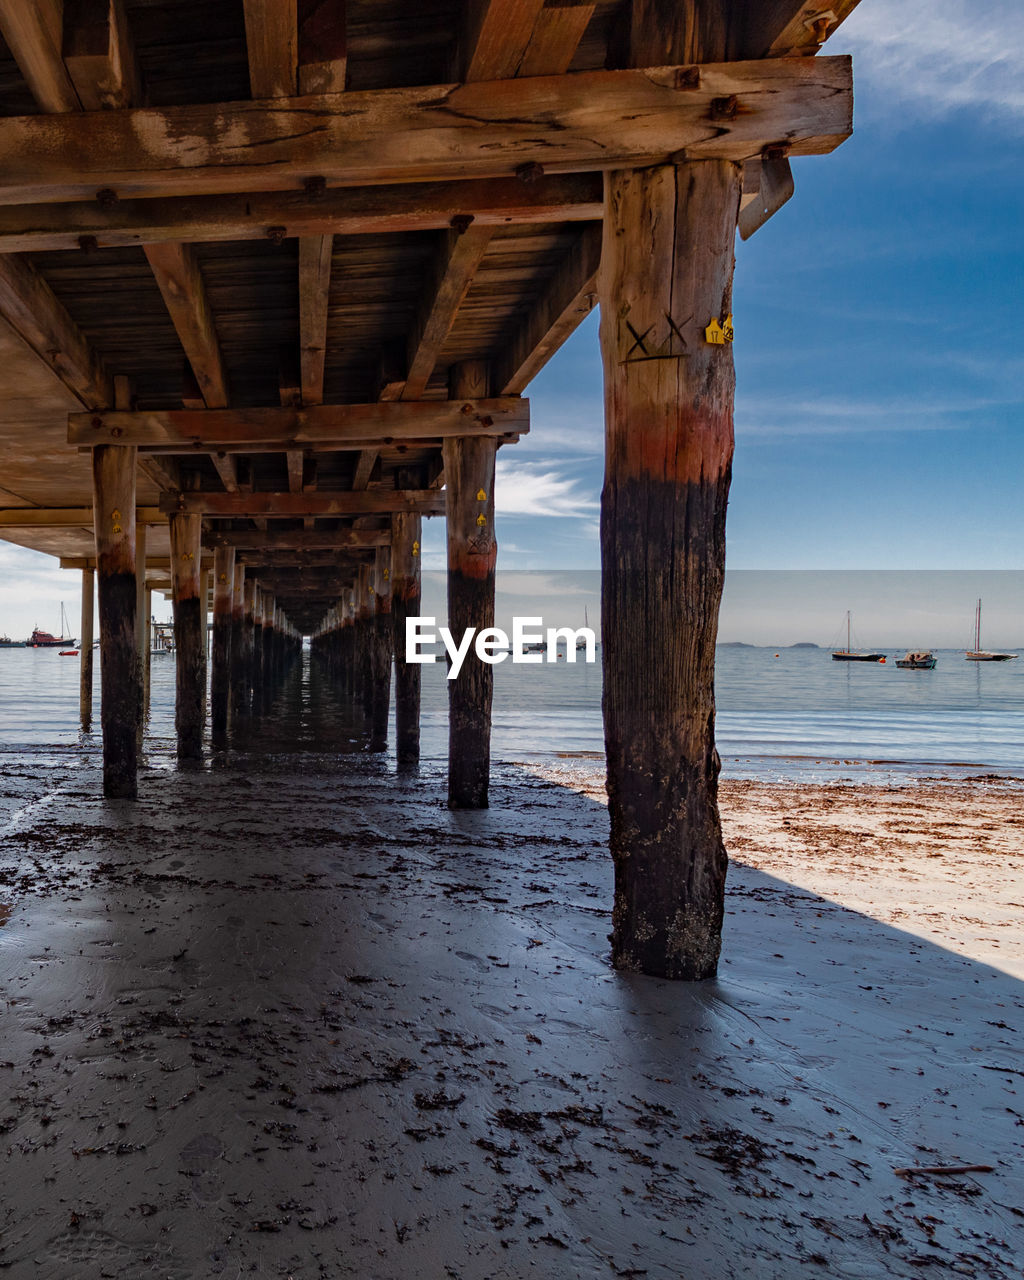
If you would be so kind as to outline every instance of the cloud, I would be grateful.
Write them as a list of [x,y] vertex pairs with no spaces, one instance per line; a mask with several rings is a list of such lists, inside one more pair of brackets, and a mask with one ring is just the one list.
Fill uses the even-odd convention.
[[737,436],[748,440],[804,436],[922,431],[954,431],[963,429],[988,409],[1002,409],[1020,403],[1020,397],[926,397],[872,399],[868,398],[753,396],[738,398],[736,412]]
[[887,119],[894,120],[893,104],[896,100],[910,106],[919,117],[939,116],[968,107],[985,107],[1024,121],[1024,29],[1018,0],[889,0],[883,6],[866,1],[857,8],[826,48],[826,52],[852,51],[857,58],[856,71],[861,81],[869,81],[874,95],[883,94]]
[[579,481],[558,471],[558,462],[527,463],[499,458],[496,471],[495,498],[497,513],[502,516],[523,515],[574,518],[591,516],[599,505],[596,497],[579,488]]

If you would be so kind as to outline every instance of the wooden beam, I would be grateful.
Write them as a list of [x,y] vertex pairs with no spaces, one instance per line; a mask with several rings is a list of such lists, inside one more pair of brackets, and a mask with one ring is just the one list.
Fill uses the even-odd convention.
[[307,406],[322,404],[324,396],[324,375],[327,339],[327,328],[333,235],[299,237],[299,294],[301,385],[302,403]]
[[127,247],[181,240],[199,242],[266,239],[269,227],[284,227],[288,235],[307,236],[379,234],[445,229],[455,216],[473,217],[475,225],[497,226],[572,221],[601,221],[603,194],[601,175],[585,173],[548,176],[531,183],[502,178],[374,187],[330,188],[317,198],[302,191],[259,193],[251,196],[211,195],[180,199],[123,199],[105,209],[96,200],[0,208],[0,253],[79,249],[81,237],[92,236],[100,247]]
[[216,332],[196,254],[189,244],[144,245],[146,255],[183,348],[195,375],[205,402],[209,408],[224,408],[228,403],[227,382]]
[[435,439],[460,435],[501,436],[529,431],[529,401],[515,396],[474,400],[383,402],[360,405],[326,405],[305,409],[278,407],[248,409],[139,411],[128,413],[101,411],[69,414],[68,444],[88,447],[115,442],[136,444],[157,453],[195,454],[196,450],[235,452],[280,452],[300,448],[331,450],[375,447],[401,440]]
[[301,95],[343,92],[346,84],[347,56],[346,0],[300,0],[298,46],[298,90]]
[[209,547],[232,546],[241,552],[295,551],[300,552],[323,550],[329,551],[370,548],[387,544],[391,536],[389,529],[367,530],[348,528],[324,531],[291,530],[276,532],[225,530],[206,531],[203,536],[203,544]]
[[482,83],[374,90],[313,98],[194,105],[77,115],[0,118],[0,204],[82,200],[109,186],[125,198],[273,190],[316,174],[340,186],[509,176],[531,164],[555,172],[636,167],[686,156],[740,162],[783,139],[793,155],[827,153],[852,132],[852,71],[849,57],[738,62],[593,72]]
[[510,79],[518,74],[539,17],[544,7],[544,0],[469,0],[465,3],[460,45],[460,64],[456,72],[458,78],[466,82]]
[[141,102],[141,83],[137,57],[128,26],[124,0],[64,0],[63,61],[83,109],[89,111],[130,107]]
[[211,459],[219,475],[226,492],[233,493],[239,492],[240,488],[236,455],[222,451],[216,451],[210,454]]
[[839,26],[856,8],[858,0],[831,0],[827,3],[809,3],[805,0],[762,0],[745,18],[742,42],[737,57],[769,57],[806,56],[816,54],[824,41],[832,36]]
[[545,7],[538,16],[528,45],[519,68],[518,76],[531,76],[561,74],[567,71],[596,8],[596,3],[580,2]]
[[0,31],[41,111],[55,113],[78,111],[82,106],[61,56],[63,33],[63,0],[0,0]]
[[428,515],[444,513],[444,495],[431,490],[372,490],[361,493],[321,491],[313,494],[272,493],[264,492],[231,494],[208,492],[182,492],[161,497],[161,509],[167,513],[179,512],[196,513],[219,518],[250,518],[258,516],[278,518],[293,518],[311,514],[319,516],[344,516],[412,510]]
[[596,277],[601,255],[601,226],[585,228],[546,286],[540,298],[503,347],[503,355],[497,365],[495,385],[503,395],[521,394],[532,379],[592,309],[596,298]]
[[[744,165],[744,195],[751,195],[750,199],[741,199],[738,227],[742,239],[747,240],[794,195],[795,185],[791,167],[787,158],[780,157],[749,160]],[[746,191],[747,180],[755,189],[751,194]]]
[[304,456],[302,450],[288,450],[286,454],[287,462],[289,491],[293,493],[303,492]]
[[[93,507],[52,508],[27,507],[0,509],[0,528],[37,528],[42,527],[65,528],[93,528]],[[160,507],[136,507],[134,523],[164,525],[166,516]]]
[[379,456],[379,450],[368,449],[361,452],[358,459],[351,486],[353,491],[361,491],[367,488]]
[[296,0],[244,0],[244,13],[251,93],[254,99],[293,98],[297,91],[298,33]]
[[77,325],[41,274],[30,262],[17,256],[1,255],[0,260],[0,315],[86,408],[98,408],[111,403],[112,383],[100,360]]
[[162,491],[176,490],[181,487],[180,466],[175,458],[162,458],[151,455],[147,457],[139,457],[137,464],[140,471]]
[[401,399],[415,401],[421,399],[455,319],[458,310],[487,249],[492,233],[491,228],[472,225],[462,232],[450,231],[444,234],[421,306],[417,322],[410,336],[408,351],[408,373]]

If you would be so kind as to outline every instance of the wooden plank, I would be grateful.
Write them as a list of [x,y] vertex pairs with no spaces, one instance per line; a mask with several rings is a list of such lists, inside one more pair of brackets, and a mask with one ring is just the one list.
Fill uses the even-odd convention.
[[62,117],[37,116],[0,119],[0,204],[86,199],[105,186],[124,197],[274,190],[316,173],[339,186],[511,176],[524,165],[542,165],[547,173],[637,167],[681,156],[742,161],[783,139],[793,155],[827,153],[852,132],[852,71],[849,57],[818,57],[700,65],[601,71],[473,84],[400,88],[285,100],[115,111]]
[[444,495],[431,490],[372,490],[360,493],[321,491],[314,494],[271,493],[265,492],[231,494],[208,492],[182,492],[161,497],[161,509],[168,513],[180,511],[221,518],[251,518],[257,516],[280,518],[292,518],[312,514],[319,516],[346,516],[362,514],[389,514],[396,511],[410,510],[429,515],[444,513]]
[[100,247],[128,247],[179,240],[198,242],[266,239],[269,227],[284,227],[288,235],[306,236],[378,234],[447,229],[454,215],[474,218],[474,225],[498,226],[571,221],[599,221],[602,215],[603,189],[600,174],[551,175],[530,183],[504,178],[372,187],[332,188],[315,198],[302,191],[137,200],[123,199],[106,209],[95,200],[0,208],[0,253],[78,249],[81,236],[92,236]]
[[[27,507],[0,509],[0,528],[68,528],[81,527],[91,529],[93,525],[93,507],[54,508]],[[160,507],[136,507],[135,523],[164,525],[166,517]]]
[[146,255],[183,348],[195,375],[205,402],[209,408],[222,408],[228,404],[227,382],[216,332],[196,254],[189,244],[167,243],[144,246]]
[[63,61],[83,109],[89,111],[129,107],[141,102],[141,83],[137,57],[128,26],[124,0],[64,0]]
[[519,76],[531,76],[561,74],[567,71],[596,8],[596,4],[584,2],[545,7],[538,16],[531,38],[518,71]]
[[275,407],[213,410],[101,411],[69,414],[68,444],[90,447],[108,443],[136,444],[156,452],[192,454],[198,449],[213,451],[285,452],[294,448],[346,449],[378,446],[400,440],[441,438],[457,435],[505,436],[529,431],[529,401],[513,396],[470,400],[381,402],[359,405],[325,405],[309,408]]
[[346,84],[347,59],[346,0],[304,0],[299,9],[298,64],[298,90],[301,95],[343,92]]
[[367,488],[379,455],[379,450],[363,450],[359,455],[351,487],[353,491],[361,491]]
[[294,530],[266,532],[247,530],[217,530],[204,532],[203,544],[211,547],[232,546],[241,551],[293,551],[298,552],[370,548],[387,544],[391,537],[390,530],[367,530],[348,528],[324,531],[310,531]]
[[741,203],[738,225],[741,238],[746,241],[793,196],[795,187],[791,166],[786,158],[770,158],[746,162],[744,169],[745,180],[749,166],[756,166],[757,189],[752,200]]
[[41,111],[55,113],[78,111],[82,106],[61,56],[63,29],[63,0],[0,0],[0,31]]
[[299,288],[301,391],[303,404],[308,406],[322,404],[327,337],[327,327],[333,234],[313,237],[301,237],[299,241]]
[[0,259],[0,314],[40,359],[87,408],[98,408],[111,403],[112,383],[100,359],[46,281],[30,262],[16,256],[2,255]]
[[544,7],[544,0],[470,0],[465,5],[457,77],[465,82],[503,80],[517,75],[531,41],[535,27]]
[[298,30],[296,0],[243,0],[251,94],[254,99],[293,98],[297,91]]
[[496,386],[503,395],[521,394],[532,379],[592,309],[596,299],[596,277],[601,255],[601,227],[589,227],[578,237],[569,253],[549,281],[541,297],[504,346],[502,356],[496,368]]
[[421,399],[464,297],[483,258],[492,235],[491,228],[472,225],[462,232],[452,231],[445,233],[422,301],[417,323],[410,335],[408,353],[408,371],[401,399],[415,402]]

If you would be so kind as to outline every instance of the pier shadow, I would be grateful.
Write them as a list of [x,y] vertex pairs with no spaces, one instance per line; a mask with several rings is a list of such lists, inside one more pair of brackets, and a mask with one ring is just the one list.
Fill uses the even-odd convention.
[[[345,752],[309,727],[306,752],[254,748],[204,773],[148,772],[137,808],[104,804],[93,769],[83,768],[5,834],[1,867],[16,908],[0,932],[0,976],[5,994],[5,1180],[0,1265],[37,1277],[263,1275],[394,1277],[667,1277],[918,1276],[924,1268],[1002,1280],[1019,1269],[1024,1123],[1020,1048],[1024,995],[1019,981],[734,861],[730,874],[725,950],[720,980],[692,986],[613,972],[608,965],[611,882],[604,805],[515,764],[496,767],[490,811],[461,815],[447,811],[443,770],[427,763],[415,780],[388,772],[377,757]],[[900,1177],[894,1169],[938,1164],[991,1164],[992,1174]]]

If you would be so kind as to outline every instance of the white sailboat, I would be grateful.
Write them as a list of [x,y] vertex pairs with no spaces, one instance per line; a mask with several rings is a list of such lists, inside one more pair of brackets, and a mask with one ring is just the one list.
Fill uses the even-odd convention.
[[982,650],[980,644],[981,613],[982,601],[980,597],[977,601],[975,623],[975,649],[966,651],[965,659],[971,661],[1006,661],[1018,657],[1016,653],[989,651]]

